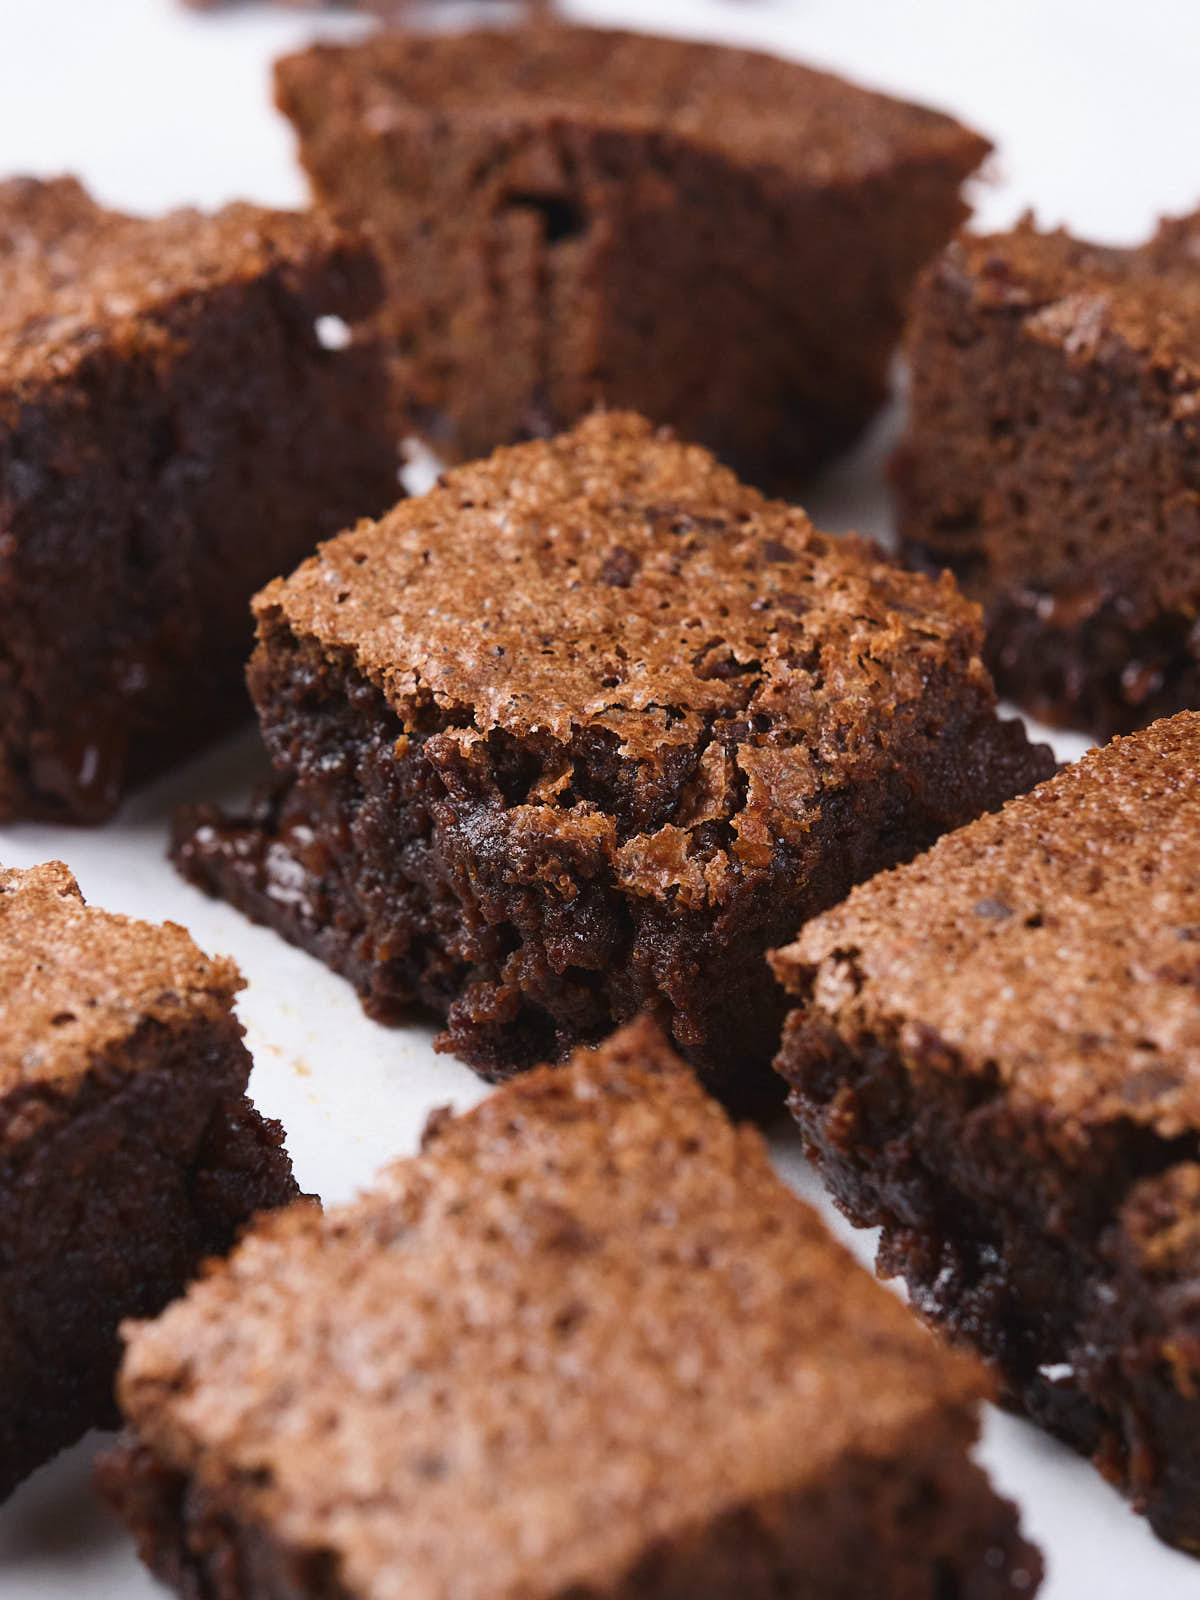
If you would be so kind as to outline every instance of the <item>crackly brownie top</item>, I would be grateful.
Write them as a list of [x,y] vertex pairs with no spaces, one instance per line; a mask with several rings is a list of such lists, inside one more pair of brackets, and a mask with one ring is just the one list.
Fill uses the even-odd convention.
[[273,212],[240,202],[211,215],[185,209],[148,221],[101,208],[74,179],[19,178],[0,183],[0,383],[17,383],[68,375],[102,338],[133,350],[169,336],[146,321],[189,299],[281,270],[298,293],[315,296],[314,313],[354,314],[367,308],[375,287],[373,267],[326,278],[330,258],[341,251],[349,258],[359,249],[329,223],[309,214]]
[[902,1054],[925,1070],[963,1070],[991,1074],[1057,1118],[1078,1122],[1125,1118],[1151,1125],[1166,1137],[1200,1126],[1200,713],[1185,712],[1090,754],[1034,791],[943,839],[918,860],[858,887],[844,904],[808,923],[795,943],[773,957],[787,986],[837,1016],[842,1032],[895,1035]]
[[189,1015],[226,1016],[242,980],[231,961],[206,958],[183,928],[171,923],[152,925],[87,906],[70,871],[58,861],[26,870],[0,869],[0,1093],[32,1083],[70,1082],[81,1077],[111,1046],[125,1040],[144,1021],[171,1024]]
[[[405,725],[421,725],[431,704],[466,751],[497,729],[541,749],[606,738],[651,797],[658,773],[666,788],[678,753],[702,751],[695,782],[670,826],[682,829],[736,815],[736,853],[747,862],[770,854],[772,837],[804,834],[820,794],[856,776],[886,770],[925,718],[942,716],[947,696],[989,709],[994,695],[979,658],[979,615],[951,583],[900,572],[860,540],[834,540],[815,532],[806,515],[743,486],[704,449],[675,442],[632,414],[597,414],[558,438],[499,450],[488,460],[453,470],[436,490],[329,542],[289,578],[271,583],[255,601],[267,649],[280,628],[315,639],[379,686]],[[540,801],[554,802],[571,778],[546,756]],[[673,834],[658,841],[670,856]]]
[[236,1253],[156,1322],[134,1327],[119,1387],[123,1408],[153,1452],[233,1502],[233,1510],[293,1548],[332,1552],[334,1588],[375,1600],[421,1595],[469,1600],[606,1587],[657,1540],[703,1527],[713,1515],[761,1496],[820,1481],[846,1452],[883,1460],[930,1441],[958,1450],[970,1439],[981,1378],[975,1367],[945,1351],[828,1236],[818,1218],[776,1178],[756,1130],[734,1127],[645,1021],[564,1066],[523,1075],[461,1118],[434,1117],[420,1157],[391,1166],[370,1195],[324,1216],[303,1205],[258,1227]]
[[1112,361],[1129,351],[1162,371],[1158,381],[1164,398],[1182,422],[1200,418],[1200,215],[1164,222],[1150,242],[1136,249],[1118,249],[1084,243],[1061,231],[1041,234],[1029,220],[1009,234],[982,237],[964,236],[951,245],[937,270],[948,277],[982,312],[1022,313],[1026,332],[1039,341],[1061,347],[1072,361]]
[[989,151],[988,142],[943,114],[856,87],[846,81],[767,54],[678,39],[578,27],[537,27],[429,35],[385,33],[351,45],[320,44],[277,65],[282,93],[297,107],[299,93],[313,93],[338,116],[355,118],[367,132],[384,133],[407,118],[449,115],[476,123],[489,117],[511,126],[513,119],[601,121],[607,127],[674,136],[717,149],[735,160],[773,168],[806,181],[852,180],[908,161],[937,160],[965,178]]

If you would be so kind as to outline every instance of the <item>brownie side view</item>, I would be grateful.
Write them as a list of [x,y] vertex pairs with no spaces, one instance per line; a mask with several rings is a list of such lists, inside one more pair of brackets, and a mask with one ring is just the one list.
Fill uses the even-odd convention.
[[951,585],[900,572],[865,543],[823,538],[800,510],[761,498],[700,449],[659,436],[639,417],[607,413],[556,440],[516,446],[450,474],[439,489],[341,537],[256,599],[260,639],[248,676],[281,787],[253,818],[230,821],[204,810],[183,817],[174,856],[186,876],[276,928],[352,979],[372,1016],[400,1021],[417,1003],[447,1017],[441,1043],[491,1078],[558,1056],[649,1009],[719,1095],[744,1108],[778,1103],[780,1088],[769,1068],[784,1013],[764,952],[859,881],[1054,770],[1049,750],[1029,746],[1020,723],[1000,723],[980,660],[978,614]]
[[397,445],[381,363],[369,349],[324,349],[315,325],[323,315],[362,318],[379,296],[378,270],[365,245],[318,220],[236,204],[211,217],[185,211],[147,222],[100,209],[73,180],[0,183],[0,820],[23,816],[91,822],[111,814],[125,788],[201,745],[249,713],[241,676],[252,633],[247,603],[255,589],[361,514],[378,512],[396,500]]
[[918,293],[909,344],[912,370],[911,422],[892,471],[903,550],[911,563],[936,570],[948,565],[985,609],[988,662],[1001,692],[1046,721],[1087,730],[1103,740],[1200,701],[1200,216],[1164,225],[1155,239],[1139,250],[1103,249],[1024,225],[1008,236],[960,239],[925,277]]
[[221,1600],[435,1597],[673,1596],[888,1595],[890,1600],[1003,1599],[1036,1589],[1041,1563],[968,1454],[985,1381],[975,1364],[944,1350],[828,1236],[819,1220],[773,1173],[760,1135],[733,1126],[644,1020],[559,1069],[529,1073],[462,1118],[435,1113],[420,1157],[392,1165],[368,1195],[325,1216],[301,1206],[256,1228],[229,1259],[156,1322],[131,1327],[118,1390],[131,1432],[101,1469],[101,1484],[132,1527],[149,1566],[184,1594],[208,1594],[212,1574],[225,1574]]
[[285,1203],[297,1194],[278,1124],[262,1120],[244,1094],[251,1065],[232,1006],[241,979],[230,962],[208,960],[176,925],[152,926],[85,907],[72,875],[59,862],[22,872],[0,869],[0,1497],[6,1496],[26,1474],[92,1427],[116,1421],[112,1388],[119,1355],[118,1324],[123,1317],[153,1315],[178,1293],[207,1257],[228,1250],[238,1229],[255,1211]]
[[790,1103],[833,1195],[855,1223],[883,1228],[879,1270],[906,1277],[915,1306],[954,1337],[978,1348],[1001,1374],[1010,1402],[1094,1459],[1168,1541],[1200,1553],[1200,768],[1200,715],[1184,712],[1090,755],[1003,810],[941,840],[927,855],[856,890],[842,906],[811,922],[773,962],[794,1001],[777,1066],[791,1086]]
[[763,54],[674,39],[565,26],[429,35],[386,33],[349,46],[320,44],[277,65],[277,102],[299,131],[301,155],[319,201],[341,219],[372,230],[389,291],[376,325],[393,353],[398,388],[418,425],[444,459],[466,460],[514,440],[558,432],[599,404],[635,409],[712,448],[747,478],[785,488],[856,434],[885,398],[887,362],[898,339],[914,276],[967,215],[959,188],[987,153],[987,142],[948,118]]

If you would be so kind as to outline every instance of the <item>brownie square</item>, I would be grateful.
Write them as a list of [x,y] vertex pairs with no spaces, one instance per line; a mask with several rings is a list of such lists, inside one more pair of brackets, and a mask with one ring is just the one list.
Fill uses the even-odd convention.
[[914,565],[951,568],[986,609],[988,661],[1001,691],[1048,722],[1089,730],[1101,740],[1200,702],[1200,222],[1199,215],[1163,225],[1155,239],[1136,250],[1105,249],[1025,224],[1009,235],[959,240],[930,272],[919,289],[910,341],[912,396],[910,428],[893,469],[903,551]]
[[865,1273],[773,1173],[760,1135],[734,1127],[644,1021],[560,1069],[528,1074],[464,1117],[434,1116],[420,1157],[394,1164],[364,1198],[324,1215],[303,1205],[258,1227],[231,1258],[154,1323],[132,1326],[118,1391],[131,1431],[102,1468],[102,1484],[132,1527],[150,1567],[184,1594],[208,1594],[215,1573],[223,1600],[262,1595],[372,1600],[409,1595],[651,1597],[887,1594],[893,1600],[1010,1596],[1035,1590],[1041,1564],[968,1454],[984,1384],[977,1366],[938,1348],[902,1306]]
[[387,412],[383,367],[366,348],[326,349],[315,326],[321,316],[361,317],[379,296],[378,270],[364,245],[319,220],[236,204],[211,217],[186,210],[149,222],[102,210],[73,180],[0,183],[0,820],[21,816],[92,822],[112,813],[124,789],[231,726],[248,712],[240,676],[251,635],[248,602],[253,590],[359,515],[380,511],[396,499],[397,440]]
[[979,616],[951,584],[902,573],[861,541],[824,538],[801,512],[747,489],[703,450],[661,436],[631,414],[601,414],[555,440],[512,447],[450,474],[440,488],[342,536],[256,599],[260,638],[248,676],[280,787],[256,815],[238,823],[204,810],[183,817],[175,857],[186,876],[275,927],[352,979],[374,1017],[402,1021],[418,1003],[446,1016],[443,1044],[491,1078],[552,1058],[649,1009],[719,1094],[743,1107],[777,1103],[781,1091],[769,1068],[784,1013],[764,952],[859,881],[1054,770],[1051,754],[995,715],[993,689],[979,659]]
[[241,981],[231,962],[206,958],[178,925],[153,926],[86,907],[69,870],[56,861],[28,871],[0,870],[0,1498],[28,1472],[91,1427],[115,1422],[112,1386],[119,1353],[117,1327],[122,1317],[153,1315],[181,1290],[206,1257],[229,1249],[239,1225],[261,1208],[280,1205],[297,1194],[278,1124],[262,1120],[244,1094],[251,1065],[232,1006]]
[[1088,756],[1027,796],[943,839],[925,856],[854,891],[844,905],[815,920],[773,961],[798,1007],[789,1018],[777,1067],[792,1086],[791,1105],[835,1198],[855,1223],[883,1227],[879,1269],[906,1277],[915,1306],[957,1339],[975,1345],[999,1371],[1011,1402],[1085,1453],[1145,1511],[1164,1540],[1200,1551],[1200,719],[1186,712]]
[[423,36],[394,32],[349,45],[320,44],[277,65],[277,101],[294,123],[317,199],[341,219],[370,228],[385,270],[389,297],[375,324],[394,355],[397,385],[422,430],[445,459],[469,459],[501,444],[566,428],[598,403],[635,409],[708,445],[748,478],[786,486],[854,436],[886,396],[886,370],[916,273],[967,215],[959,188],[987,153],[987,141],[946,117],[767,55],[683,40],[562,25]]

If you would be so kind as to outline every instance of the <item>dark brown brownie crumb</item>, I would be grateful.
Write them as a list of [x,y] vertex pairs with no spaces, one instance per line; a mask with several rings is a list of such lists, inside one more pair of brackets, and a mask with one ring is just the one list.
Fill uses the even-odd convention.
[[150,1567],[189,1596],[219,1579],[222,1600],[281,1596],[385,1600],[404,1595],[660,1597],[700,1594],[721,1600],[887,1593],[889,1600],[1006,1599],[1036,1589],[1041,1563],[966,1452],[977,1430],[978,1368],[936,1346],[896,1300],[876,1285],[774,1174],[760,1136],[731,1125],[648,1023],[638,1023],[560,1070],[531,1073],[464,1117],[437,1119],[418,1158],[390,1167],[371,1194],[324,1217],[301,1206],[258,1227],[233,1256],[155,1323],[132,1327],[118,1392],[132,1432],[102,1468],[102,1484],[133,1529]]
[[1105,249],[1024,225],[1009,235],[959,240],[925,279],[919,293],[909,347],[913,372],[911,422],[893,471],[903,548],[911,563],[936,570],[948,564],[986,609],[988,661],[1001,691],[1045,721],[1087,729],[1103,739],[1200,701],[1200,215],[1164,225],[1150,243],[1137,250]]
[[229,1249],[237,1230],[256,1210],[285,1203],[297,1193],[278,1124],[263,1120],[244,1096],[250,1064],[231,1005],[241,981],[231,963],[204,958],[181,927],[145,925],[86,907],[67,868],[55,863],[25,872],[0,870],[0,1371],[0,1497],[7,1495],[26,1474],[92,1426],[115,1422],[112,1384],[119,1353],[117,1326],[122,1317],[153,1315],[179,1292],[205,1259]]
[[0,623],[0,820],[24,816],[83,821],[110,815],[125,788],[224,731],[247,713],[241,673],[250,638],[248,601],[255,588],[362,513],[379,512],[396,498],[397,439],[382,366],[368,348],[326,349],[315,325],[325,315],[361,319],[379,296],[378,270],[365,244],[320,220],[236,204],[211,217],[187,210],[148,222],[101,209],[72,179],[0,183]]
[[277,65],[278,103],[295,124],[317,199],[343,220],[371,230],[388,280],[388,299],[375,325],[393,354],[397,387],[418,426],[445,459],[465,460],[520,438],[553,435],[601,403],[635,409],[707,445],[749,479],[786,488],[858,432],[879,405],[915,274],[967,215],[959,188],[987,153],[987,142],[949,118],[767,55],[690,41],[576,27],[554,26],[448,34],[381,33],[353,45],[320,44]]
[[354,981],[373,1016],[398,1021],[419,1003],[447,1017],[442,1043],[493,1078],[560,1054],[649,1008],[719,1095],[745,1108],[777,1103],[779,1087],[769,1069],[783,1010],[763,953],[862,879],[1054,770],[1049,750],[1029,747],[1020,724],[1000,723],[979,654],[978,614],[951,585],[903,574],[862,541],[824,538],[801,512],[748,490],[702,449],[659,436],[639,417],[608,413],[553,441],[525,444],[449,474],[442,487],[323,547],[320,555],[258,596],[260,640],[248,677],[282,789],[248,820],[195,811],[181,820],[174,856],[184,874],[305,946]]
[[904,1274],[919,1310],[995,1363],[1013,1403],[1095,1459],[1169,1541],[1200,1552],[1200,983],[1200,714],[1182,713],[1093,754],[1003,810],[943,839],[925,856],[856,890],[842,906],[811,922],[773,962],[799,1007],[789,1018],[777,1067],[792,1086],[791,1105],[834,1196],[856,1223],[882,1227],[881,1271]]

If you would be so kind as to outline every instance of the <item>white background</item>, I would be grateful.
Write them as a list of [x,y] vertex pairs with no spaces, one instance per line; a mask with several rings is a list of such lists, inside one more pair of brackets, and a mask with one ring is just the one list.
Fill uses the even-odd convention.
[[[1024,210],[1107,242],[1130,242],[1147,233],[1156,215],[1200,204],[1200,6],[1193,0],[1108,4],[1074,0],[680,0],[582,0],[571,8],[578,17],[725,38],[776,49],[956,112],[993,138],[1000,150],[974,197],[982,224],[1005,227]],[[353,19],[318,19],[259,6],[208,17],[187,13],[172,0],[0,0],[0,174],[76,172],[108,203],[146,212],[182,202],[214,205],[236,196],[293,205],[305,198],[289,131],[270,106],[269,63],[317,32],[353,34],[363,26]],[[426,1112],[437,1103],[469,1104],[483,1089],[466,1068],[429,1050],[430,1029],[385,1030],[366,1021],[348,987],[308,958],[182,885],[163,861],[166,817],[181,798],[233,796],[253,779],[257,759],[253,737],[242,737],[132,800],[114,823],[95,833],[28,826],[0,830],[0,861],[15,866],[59,856],[73,867],[88,898],[112,909],[185,922],[206,948],[234,954],[249,981],[241,1009],[257,1064],[251,1089],[263,1110],[284,1119],[300,1183],[332,1200],[349,1195],[385,1158],[412,1151]],[[1022,1503],[1026,1527],[1048,1554],[1047,1600],[1180,1600],[1200,1596],[1200,1565],[1164,1549],[1086,1466],[1022,1423],[993,1413],[981,1451],[999,1484]],[[34,1476],[0,1512],[0,1600],[136,1600],[157,1593],[119,1531],[93,1503],[88,1485],[92,1440]],[[857,456],[814,489],[808,503],[824,526],[886,533],[887,513],[877,471],[889,424]],[[813,1189],[791,1137],[782,1129],[773,1142],[781,1165],[807,1192]],[[1077,755],[1081,741],[1058,740],[1060,755]]]

